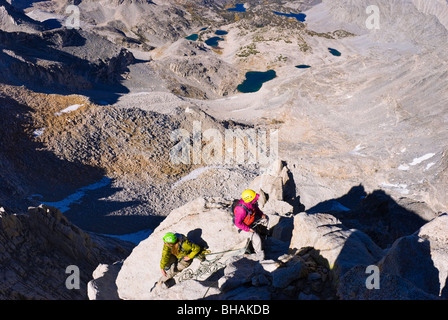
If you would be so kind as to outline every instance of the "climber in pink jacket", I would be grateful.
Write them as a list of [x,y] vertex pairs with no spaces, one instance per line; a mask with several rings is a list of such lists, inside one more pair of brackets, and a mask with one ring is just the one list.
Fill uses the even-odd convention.
[[260,210],[257,204],[257,201],[259,197],[259,194],[255,194],[251,201],[245,202],[243,198],[239,200],[239,201],[235,207],[234,211],[235,221],[235,225],[240,229],[247,232],[254,232],[254,230],[250,228],[250,225],[257,220],[261,218],[266,218],[265,214]]
[[259,195],[252,190],[248,189],[242,193],[242,197],[235,206],[234,211],[234,222],[237,227],[242,230],[251,233],[250,235],[255,252],[259,256],[260,260],[264,260],[264,253],[262,249],[262,243],[260,235],[254,230],[252,226],[254,222],[258,221],[260,219],[267,219],[267,216],[258,208],[257,202]]

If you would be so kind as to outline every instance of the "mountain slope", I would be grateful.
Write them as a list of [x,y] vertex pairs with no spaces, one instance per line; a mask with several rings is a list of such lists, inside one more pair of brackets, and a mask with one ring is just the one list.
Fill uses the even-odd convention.
[[[4,1],[0,1],[0,67],[0,106],[3,117],[0,121],[0,204],[16,212],[25,212],[28,206],[37,207],[42,203],[57,205],[70,221],[85,230],[111,234],[120,234],[156,228],[173,211],[195,199],[237,198],[256,176],[266,172],[266,165],[259,163],[206,163],[206,152],[212,145],[206,135],[225,138],[225,133],[237,130],[242,135],[255,131],[278,134],[278,155],[290,167],[288,197],[289,203],[271,202],[265,210],[293,213],[298,220],[313,214],[325,221],[332,214],[336,230],[350,239],[351,233],[337,224],[361,231],[385,251],[400,237],[407,237],[390,252],[400,257],[400,250],[407,245],[427,253],[427,244],[414,245],[422,239],[410,235],[446,210],[448,197],[445,191],[448,182],[447,129],[447,2],[440,0],[376,1],[379,29],[369,27],[372,11],[365,10],[373,4],[368,1],[245,1],[245,12],[228,11],[234,3],[227,1],[134,1],[128,0],[76,1],[81,13],[81,29],[64,29],[68,0],[51,1],[23,1],[15,8]],[[258,92],[242,93],[237,89],[249,71],[275,71],[275,78],[263,84]],[[289,216],[279,224],[275,254],[286,253],[293,217]],[[172,151],[184,143],[191,163],[175,163],[170,157]],[[265,297],[280,290],[266,291],[265,279],[253,279],[250,292]],[[349,297],[362,269],[357,268],[346,277],[349,290],[339,290],[342,296]],[[234,145],[220,139],[223,154],[236,153],[241,146],[253,146],[253,140]],[[411,291],[421,297],[429,297],[419,291],[434,294],[436,272],[430,267],[431,287]],[[406,287],[407,272],[390,272],[387,278]],[[226,288],[237,289],[231,279],[238,261],[232,261],[227,268]],[[8,245],[11,233],[20,243],[22,229],[16,228],[0,242]],[[303,262],[301,257],[282,262],[297,271]],[[437,260],[439,290],[443,289],[444,271],[439,265]],[[215,47],[206,41],[218,32],[222,40]],[[222,297],[243,297],[232,291],[212,293]],[[305,21],[284,15],[290,13],[305,13]],[[295,298],[301,278],[288,290]],[[131,266],[130,260],[123,265],[137,272],[143,265]],[[83,256],[89,263],[85,271],[90,275],[94,262]],[[23,297],[5,289],[5,296]],[[146,243],[156,244],[159,240],[151,237]],[[312,271],[323,270],[325,264],[320,264]],[[192,34],[197,34],[197,40],[185,39]],[[28,266],[24,259],[15,264]],[[364,291],[356,297],[369,296]],[[216,210],[224,212],[225,204]]]

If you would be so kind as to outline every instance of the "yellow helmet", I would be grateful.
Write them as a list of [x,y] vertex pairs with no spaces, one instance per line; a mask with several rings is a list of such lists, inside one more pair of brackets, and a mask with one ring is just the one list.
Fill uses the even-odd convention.
[[247,189],[243,191],[241,196],[242,200],[246,203],[248,203],[254,200],[257,194],[256,193],[256,192],[250,189]]

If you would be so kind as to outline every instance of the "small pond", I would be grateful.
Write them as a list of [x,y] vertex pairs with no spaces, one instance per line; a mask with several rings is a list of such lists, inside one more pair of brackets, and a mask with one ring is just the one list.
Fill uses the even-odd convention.
[[332,55],[337,56],[341,56],[341,53],[337,50],[332,48],[328,48],[329,51]]
[[312,67],[308,65],[298,65],[294,67],[301,69],[306,69]]
[[215,47],[217,47],[219,43],[219,41],[223,41],[224,39],[220,37],[215,36],[217,37],[212,37],[206,40],[205,43],[210,46]]
[[190,35],[186,37],[185,38],[185,39],[194,41],[198,40],[198,34],[194,34]]
[[301,13],[297,13],[297,14],[291,12],[288,14],[289,13],[284,13],[273,11],[273,13],[277,15],[281,15],[283,16],[296,18],[299,21],[304,22],[306,17],[306,14]]
[[219,30],[215,31],[215,34],[218,35],[226,35],[229,33],[227,31],[223,30]]
[[276,77],[276,72],[273,70],[269,70],[265,72],[254,71],[250,71],[246,73],[246,78],[243,83],[240,84],[237,88],[237,90],[243,93],[258,92],[256,91],[260,90],[264,82],[270,81]]
[[236,4],[234,8],[228,8],[227,11],[243,12],[246,12],[246,7],[245,9],[244,4]]

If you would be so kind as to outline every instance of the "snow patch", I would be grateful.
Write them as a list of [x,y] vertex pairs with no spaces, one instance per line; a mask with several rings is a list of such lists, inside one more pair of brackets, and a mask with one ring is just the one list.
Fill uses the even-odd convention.
[[55,114],[56,116],[60,116],[64,113],[69,113],[73,111],[75,111],[81,107],[85,105],[83,104],[74,104],[76,105],[72,105],[60,111],[61,112],[56,112]]
[[392,184],[384,182],[378,185],[382,188],[390,189],[394,190],[402,194],[409,194],[409,191],[406,184]]
[[182,183],[187,181],[196,179],[197,178],[202,174],[210,169],[218,169],[223,168],[225,167],[217,166],[210,166],[206,167],[202,167],[194,170],[187,175],[183,177],[177,181],[173,184],[172,189],[176,188],[178,185]]
[[366,156],[358,151],[360,151],[366,148],[361,145],[363,144],[358,144],[353,150],[349,152],[349,154],[354,155],[362,156],[364,157]]
[[413,161],[408,165],[414,166],[421,163],[422,162],[431,158],[436,154],[434,153],[430,153],[423,155],[424,156],[418,158],[414,158]]
[[46,128],[39,128],[41,129],[37,129],[33,132],[33,136],[35,137],[38,137],[42,135],[45,129]]
[[424,171],[428,170],[429,169],[434,165],[435,165],[435,162],[430,162],[432,163],[428,163],[425,168]]
[[[431,158],[436,154],[434,153],[428,153],[418,158],[414,158],[412,162],[408,164],[401,164],[398,168],[399,170],[406,171],[410,169],[410,166],[414,166],[419,164]],[[432,167],[432,166],[436,163],[432,162],[428,164],[424,170],[425,171]]]

